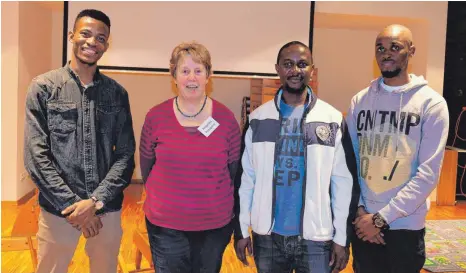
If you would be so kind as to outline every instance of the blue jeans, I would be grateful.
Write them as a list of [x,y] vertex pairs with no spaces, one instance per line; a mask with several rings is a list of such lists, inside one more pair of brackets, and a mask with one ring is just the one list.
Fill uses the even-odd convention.
[[270,235],[259,235],[253,232],[253,249],[254,257],[258,273],[291,273],[294,269],[296,273],[328,273],[332,270],[329,265],[332,247],[332,241],[326,241],[322,242],[316,241],[306,240],[299,236],[284,236],[274,233]]
[[217,229],[201,231],[183,231],[166,228],[154,225],[146,219],[146,223],[152,256],[155,268],[157,273],[216,273],[220,272],[222,261],[224,251],[231,239],[233,225],[230,223],[223,227]]

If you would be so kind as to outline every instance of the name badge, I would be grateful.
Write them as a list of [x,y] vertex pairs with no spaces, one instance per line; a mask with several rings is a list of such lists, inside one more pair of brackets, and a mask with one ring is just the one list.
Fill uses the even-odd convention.
[[204,121],[198,128],[198,129],[201,133],[207,137],[219,126],[219,123],[211,117],[210,117]]

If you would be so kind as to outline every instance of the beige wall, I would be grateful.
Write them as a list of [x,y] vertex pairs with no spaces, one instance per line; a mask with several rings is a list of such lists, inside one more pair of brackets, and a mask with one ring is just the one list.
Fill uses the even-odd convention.
[[[23,158],[24,140],[25,100],[28,86],[32,78],[51,69],[52,52],[51,45],[52,14],[49,8],[37,2],[2,2],[2,8],[2,135],[6,140],[2,142],[2,201],[16,201],[34,188],[24,168]],[[3,48],[6,42],[7,46],[6,52]],[[5,86],[3,80],[7,80]]]
[[27,174],[25,170],[23,161],[24,137],[25,104],[27,89],[31,81],[35,76],[45,73],[51,69],[52,48],[51,43],[51,32],[43,30],[52,28],[52,14],[50,9],[37,2],[19,2],[19,49],[20,47],[19,64],[18,97],[18,145],[17,149],[18,155],[18,170],[20,174],[20,180],[18,184],[18,197],[22,197],[31,190],[34,186],[30,179],[27,178]]
[[[372,54],[365,54],[362,52],[373,52],[373,40],[377,33],[375,30],[357,30],[334,28],[315,28],[314,37],[315,41],[313,46],[315,66],[318,67],[319,97],[328,102],[341,111],[346,112],[350,101],[355,92],[359,91],[373,79]],[[353,42],[357,38],[357,43]]]
[[63,29],[63,2],[58,2],[57,7],[52,10],[52,20],[51,43],[52,49],[51,54],[51,66],[54,68],[59,68],[62,64],[62,59]]
[[19,36],[19,2],[2,2],[1,17],[2,26],[1,28],[2,56],[1,93],[2,105],[1,109],[2,122],[1,126],[2,130],[2,159],[1,163],[2,171],[1,177],[2,181],[2,200],[17,200],[17,181],[19,181],[19,176],[17,170],[17,165],[18,155],[17,150],[18,142],[17,137],[18,119],[18,98],[17,94],[18,86],[18,62],[19,50],[18,46]]

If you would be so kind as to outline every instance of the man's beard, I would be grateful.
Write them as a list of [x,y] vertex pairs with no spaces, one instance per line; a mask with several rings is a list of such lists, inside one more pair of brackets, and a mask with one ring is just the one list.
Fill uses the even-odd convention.
[[401,68],[398,68],[392,71],[381,71],[382,76],[385,78],[393,78],[399,75],[401,71]]
[[81,63],[89,66],[94,66],[97,62],[98,61],[92,62],[88,62],[79,57],[79,54],[78,56],[77,52],[74,53],[76,60],[77,60]]
[[302,94],[306,88],[306,84],[303,83],[300,87],[296,88],[293,88],[288,85],[288,83],[285,83],[285,89],[288,93],[293,94]]
[[97,63],[96,62],[92,62],[91,64],[91,62],[87,62],[83,60],[77,56],[76,55],[76,59],[83,64],[85,64],[89,66],[93,66]]

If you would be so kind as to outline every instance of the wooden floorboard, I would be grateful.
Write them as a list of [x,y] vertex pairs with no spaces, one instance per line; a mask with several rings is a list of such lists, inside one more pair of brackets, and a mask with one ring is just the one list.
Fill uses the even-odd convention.
[[[129,270],[135,270],[135,249],[132,240],[133,231],[140,225],[144,225],[144,218],[141,201],[142,195],[142,185],[136,184],[127,188],[125,192],[125,197],[123,205],[122,216],[123,235],[120,252]],[[28,273],[33,272],[31,258],[28,251],[17,251],[13,252],[1,252],[1,272],[6,273]],[[455,206],[447,207],[432,206],[427,218],[432,220],[455,219],[466,219],[466,203],[460,203]],[[250,256],[251,265],[245,268],[236,258],[231,242],[226,249],[221,272],[224,273],[256,273],[252,259]],[[9,203],[2,203],[2,210],[1,214],[2,218],[2,238],[12,235],[13,226],[22,207]],[[85,241],[82,237],[80,240],[68,272],[73,273],[78,273],[89,272],[89,262],[84,250],[84,245]],[[342,273],[353,273],[350,263]],[[148,263],[143,258],[142,267],[148,267]],[[17,221],[25,221],[28,219],[20,219]]]

